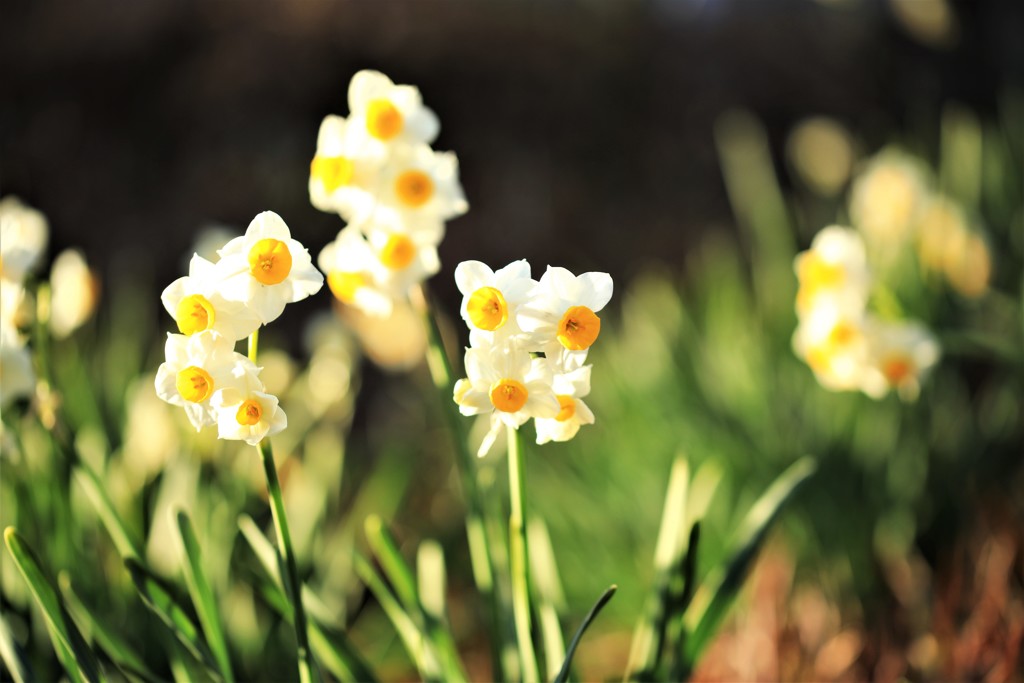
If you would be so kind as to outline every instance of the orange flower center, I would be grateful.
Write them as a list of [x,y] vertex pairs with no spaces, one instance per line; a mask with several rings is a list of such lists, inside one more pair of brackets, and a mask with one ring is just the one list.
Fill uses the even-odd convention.
[[315,156],[311,163],[310,173],[312,177],[320,181],[327,192],[332,193],[342,186],[348,185],[352,181],[354,170],[353,162],[349,159],[341,156],[329,157]]
[[256,400],[250,399],[243,402],[238,409],[236,416],[236,421],[241,425],[249,426],[256,425],[260,420],[262,416],[262,408]]
[[409,208],[419,208],[432,198],[434,191],[434,183],[428,174],[419,170],[410,170],[402,173],[395,179],[395,192],[400,203]]
[[500,290],[490,287],[481,287],[472,293],[467,303],[467,313],[473,325],[480,329],[493,331],[501,327],[507,322],[508,314],[507,304]]
[[212,328],[215,321],[215,311],[211,303],[203,295],[195,294],[184,297],[179,303],[176,310],[175,319],[180,332],[186,336]]
[[406,236],[398,234],[393,234],[388,239],[386,243],[381,250],[379,257],[382,263],[388,268],[392,270],[401,270],[409,266],[416,254],[416,248],[413,241]]
[[269,238],[259,240],[250,250],[248,258],[251,273],[256,280],[265,285],[275,285],[284,281],[289,274],[292,267],[292,257],[288,248],[284,242],[274,239]]
[[596,340],[600,332],[600,319],[592,310],[585,306],[572,306],[566,311],[558,325],[558,331],[557,338],[564,347],[570,350],[581,350],[588,349]]
[[576,411],[574,398],[567,395],[557,395],[557,398],[560,405],[560,410],[555,419],[558,421],[563,422],[570,419],[574,416]]
[[214,392],[214,382],[211,376],[203,369],[195,366],[190,366],[178,372],[176,378],[176,389],[184,400],[195,403],[199,403],[206,400]]
[[374,137],[383,141],[388,141],[400,134],[404,125],[403,116],[388,99],[377,99],[370,102],[368,106],[366,118],[367,131]]
[[528,391],[523,384],[513,379],[506,378],[500,380],[493,385],[490,391],[490,399],[496,409],[505,412],[513,413],[522,409],[528,399]]
[[362,288],[368,284],[367,278],[364,274],[356,272],[333,271],[327,275],[327,283],[331,291],[338,300],[347,304],[352,304],[355,300],[356,293]]

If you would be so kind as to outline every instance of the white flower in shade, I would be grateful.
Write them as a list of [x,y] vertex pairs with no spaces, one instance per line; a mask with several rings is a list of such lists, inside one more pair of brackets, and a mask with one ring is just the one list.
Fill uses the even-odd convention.
[[454,399],[463,415],[490,414],[491,427],[477,455],[484,456],[493,444],[503,426],[516,429],[531,418],[555,418],[561,408],[551,385],[552,378],[550,369],[544,358],[531,358],[528,352],[498,346],[467,348],[465,359],[467,378],[458,380],[454,388]]
[[794,266],[799,282],[799,288],[796,299],[796,309],[800,315],[805,315],[815,308],[827,305],[853,311],[863,308],[867,302],[871,280],[863,240],[855,230],[834,225],[820,230],[812,242],[810,249],[797,255]]
[[354,125],[341,116],[331,115],[324,118],[319,130],[316,153],[310,165],[309,191],[311,203],[320,211],[335,212],[347,221],[370,210],[376,201],[371,191],[378,183],[377,179],[383,159],[382,148],[372,143],[364,125]]
[[464,261],[456,267],[454,277],[459,290],[463,295],[460,311],[471,331],[472,345],[476,346],[476,335],[480,335],[487,342],[493,342],[495,337],[508,338],[521,333],[516,318],[517,309],[528,300],[537,283],[531,276],[530,264],[524,258],[495,271],[480,261]]
[[459,180],[457,156],[450,152],[435,152],[425,144],[396,148],[381,172],[379,187],[375,193],[381,205],[378,210],[398,214],[382,219],[392,222],[410,223],[416,221],[442,222],[463,214],[469,209]]
[[318,257],[318,265],[326,275],[328,287],[337,300],[347,305],[353,306],[366,314],[378,318],[388,317],[392,312],[394,303],[389,292],[378,286],[373,274],[376,268],[376,257],[369,244],[359,229],[355,227],[347,227],[340,231],[336,239],[325,246]]
[[811,311],[801,318],[792,340],[794,352],[810,366],[820,384],[830,391],[855,391],[861,389],[868,362],[869,351],[863,314],[830,306],[822,306]]
[[553,379],[552,386],[560,406],[558,414],[552,418],[536,418],[534,422],[537,436],[536,443],[543,444],[551,441],[562,442],[572,439],[577,433],[581,425],[594,423],[595,417],[582,398],[590,393],[590,382],[591,366],[587,365],[565,374],[556,374]]
[[[902,242],[910,235],[916,224],[928,195],[928,182],[926,172],[916,159],[896,150],[884,150],[875,156],[852,183],[849,210],[852,223],[861,230],[873,245],[893,245]],[[879,257],[893,258],[893,252],[881,249]]]
[[31,396],[35,387],[35,378],[30,354],[14,328],[6,323],[0,322],[0,407],[7,406],[16,398]]
[[0,201],[0,278],[21,282],[37,263],[46,247],[48,239],[48,222],[41,212],[25,205],[17,197],[9,196]]
[[165,347],[165,361],[158,370],[155,382],[157,395],[166,402],[184,407],[189,420],[197,430],[217,423],[209,401],[218,390],[231,387],[247,387],[254,383],[262,387],[258,379],[258,369],[248,358],[234,351],[235,341],[211,331],[203,331],[190,336],[169,334]]
[[349,125],[357,126],[379,145],[432,143],[439,131],[439,123],[435,113],[423,105],[419,89],[408,85],[396,85],[385,75],[377,71],[363,70],[354,75],[349,85],[348,98],[350,112]]
[[0,278],[0,326],[7,326],[17,336],[16,331],[25,327],[34,315],[32,300],[27,294],[24,285],[19,281]]
[[99,299],[99,282],[97,277],[89,267],[81,253],[76,250],[65,250],[56,257],[52,266],[50,279],[52,290],[50,309],[50,327],[55,338],[65,338],[89,319],[95,310]]
[[908,320],[893,322],[878,320],[869,320],[866,331],[869,348],[869,361],[862,383],[862,391],[875,398],[881,398],[891,389],[896,391],[903,401],[913,401],[919,396],[921,383],[938,361],[941,355],[939,343],[927,327],[915,320]]
[[234,238],[219,251],[220,261],[216,264],[217,274],[221,281],[220,292],[226,299],[245,303],[265,325],[282,314],[286,304],[296,302],[317,292],[323,284],[323,276],[313,267],[309,253],[300,243],[292,238],[285,222],[275,212],[267,211],[256,216],[250,224],[244,236]]
[[218,427],[218,438],[230,440],[241,440],[251,445],[258,445],[261,440],[282,431],[287,425],[287,418],[276,397],[263,391],[263,385],[252,375],[243,387],[232,387],[217,391],[210,401],[216,416],[216,423]]
[[247,337],[261,325],[259,317],[242,302],[226,300],[220,291],[219,271],[213,263],[194,253],[189,265],[189,274],[174,281],[161,293],[161,300],[166,310],[174,318],[180,333],[190,335],[207,330],[212,330],[231,340],[239,340]]
[[601,322],[596,313],[605,307],[612,295],[614,285],[608,273],[590,272],[577,276],[564,268],[549,266],[539,282],[530,301],[520,307],[517,317],[520,328],[530,335],[530,350],[541,350],[547,355],[554,355],[560,351],[559,346],[573,352],[585,352],[596,340],[600,332]]

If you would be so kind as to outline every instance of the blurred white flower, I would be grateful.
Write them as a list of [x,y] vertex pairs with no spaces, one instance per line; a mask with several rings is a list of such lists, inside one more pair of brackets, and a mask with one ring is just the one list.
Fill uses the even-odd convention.
[[51,271],[50,329],[55,338],[65,338],[90,318],[95,310],[99,299],[99,279],[88,266],[83,255],[77,250],[65,250],[55,258]]
[[204,331],[190,336],[169,334],[165,346],[165,362],[159,367],[155,381],[157,395],[166,402],[183,407],[190,421],[197,431],[218,421],[212,411],[211,400],[216,392],[229,387],[244,388],[255,385],[262,389],[262,384],[258,378],[259,370],[248,358],[234,351],[235,341],[211,331]]
[[810,366],[820,384],[830,391],[856,391],[861,389],[868,361],[869,350],[864,328],[863,312],[854,312],[831,306],[821,306],[802,316],[793,337],[793,351]]
[[883,150],[869,161],[864,170],[854,179],[851,190],[849,211],[853,225],[863,232],[873,250],[878,249],[878,257],[886,261],[896,258],[892,247],[901,243],[908,238],[915,227],[929,194],[927,173],[920,162],[904,153],[894,150]]
[[385,75],[376,71],[364,70],[355,74],[350,83],[348,95],[350,113],[349,124],[362,128],[377,144],[414,143],[431,144],[439,132],[439,122],[433,111],[424,106],[418,88],[407,85],[396,85]]
[[386,317],[390,315],[394,305],[390,293],[376,283],[374,276],[376,256],[360,230],[356,227],[345,227],[338,235],[336,239],[325,246],[318,257],[318,266],[326,274],[328,287],[337,300],[345,304],[355,307],[368,315],[376,317]]
[[343,117],[329,114],[321,124],[318,135],[316,153],[310,165],[309,191],[311,202],[318,210],[337,213],[348,222],[358,215],[363,215],[372,208],[375,200],[370,188],[376,187],[383,158],[383,149],[370,143],[369,135],[364,126],[354,125]]
[[168,313],[174,318],[180,333],[188,335],[207,330],[212,330],[231,340],[245,339],[261,325],[259,317],[242,302],[228,300],[220,293],[220,272],[213,263],[203,258],[197,253],[192,258],[189,265],[189,274],[176,280],[162,291],[161,300]]
[[918,321],[908,320],[894,322],[878,320],[869,320],[866,331],[869,348],[869,362],[864,375],[862,387],[865,393],[875,398],[882,398],[890,389],[895,391],[903,401],[915,401],[920,392],[920,384],[940,358],[941,350],[938,342],[929,329]]
[[226,299],[245,303],[265,325],[282,314],[286,304],[301,300],[319,291],[323,283],[323,276],[313,267],[309,253],[300,243],[292,238],[285,222],[275,212],[267,211],[256,216],[250,224],[244,236],[236,237],[218,252],[221,259],[216,265],[221,282],[220,292]]
[[381,171],[379,185],[375,193],[378,203],[375,209],[375,219],[397,225],[412,225],[425,223],[443,226],[443,222],[463,214],[469,209],[458,177],[458,160],[453,152],[435,152],[423,143],[415,146],[396,147]]
[[17,197],[10,196],[0,200],[0,278],[17,282],[22,282],[30,271],[35,267],[47,245],[49,232],[47,220],[40,212],[23,204]]
[[867,303],[871,280],[863,240],[855,230],[833,225],[820,230],[812,242],[810,249],[797,255],[794,265],[799,284],[795,308],[800,315],[805,315],[814,308],[826,305],[850,311],[861,310]]

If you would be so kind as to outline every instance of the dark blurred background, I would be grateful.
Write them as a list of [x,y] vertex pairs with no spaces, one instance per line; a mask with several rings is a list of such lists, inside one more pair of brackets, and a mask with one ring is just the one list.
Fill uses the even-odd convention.
[[701,232],[730,228],[732,221],[711,136],[716,117],[729,108],[746,107],[764,120],[773,146],[781,149],[790,127],[804,116],[824,113],[843,123],[873,149],[906,129],[935,130],[941,103],[955,99],[985,116],[1006,86],[1024,83],[1024,2],[954,2],[946,31],[937,37],[914,29],[889,2],[846,0],[663,0],[652,2],[185,2],[178,0],[103,2],[6,2],[0,23],[3,96],[0,118],[0,193],[17,195],[50,217],[52,254],[64,246],[81,246],[108,288],[144,274],[156,292],[180,274],[200,228],[217,222],[241,232],[256,213],[269,209],[279,212],[315,256],[343,224],[309,205],[306,185],[319,122],[327,113],[347,114],[347,82],[358,69],[378,68],[397,82],[417,85],[443,124],[435,149],[456,151],[471,212],[451,224],[441,251],[444,268],[432,284],[443,298],[453,299],[452,269],[458,261],[475,257],[496,266],[527,256],[539,271],[547,262],[627,278],[655,260],[675,267]]

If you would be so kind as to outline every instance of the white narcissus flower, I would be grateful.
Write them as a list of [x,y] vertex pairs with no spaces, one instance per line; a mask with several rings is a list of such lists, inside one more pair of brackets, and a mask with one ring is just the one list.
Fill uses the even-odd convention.
[[582,398],[590,393],[590,382],[591,366],[587,365],[565,374],[556,374],[553,379],[552,386],[560,406],[558,414],[552,418],[536,418],[534,422],[537,436],[536,443],[543,444],[550,441],[563,442],[572,439],[577,433],[581,425],[594,423],[595,417]]
[[48,223],[42,213],[23,204],[17,197],[9,196],[0,201],[0,278],[17,282],[22,282],[38,261],[46,247],[48,239]]
[[466,378],[456,382],[453,397],[463,415],[490,414],[491,427],[478,452],[481,457],[489,451],[503,426],[516,429],[531,418],[554,418],[562,409],[551,385],[551,371],[544,358],[531,358],[527,352],[501,346],[468,348],[465,355]]
[[261,325],[259,317],[242,302],[227,300],[219,290],[219,271],[213,263],[194,253],[189,265],[189,275],[179,278],[165,288],[161,295],[161,300],[168,313],[174,318],[180,333],[190,335],[207,330],[212,330],[233,341],[246,338]]
[[220,292],[226,299],[245,303],[265,325],[282,314],[286,304],[301,300],[319,291],[323,283],[323,276],[313,267],[309,253],[299,242],[291,238],[290,231],[282,218],[272,211],[265,211],[254,218],[244,235],[233,239],[219,251],[220,259],[216,266],[221,283]]
[[458,176],[458,160],[453,152],[434,152],[428,145],[422,144],[396,148],[381,172],[376,195],[380,204],[379,211],[392,212],[398,214],[384,219],[391,222],[430,221],[441,223],[465,213],[468,207]]
[[382,148],[373,144],[364,125],[355,125],[341,116],[329,115],[323,121],[319,130],[316,153],[310,165],[309,191],[311,202],[318,210],[329,212],[336,212],[347,221],[370,210],[376,201],[371,191],[378,183],[378,176],[383,159]]
[[350,112],[349,123],[365,131],[377,145],[432,143],[439,131],[439,123],[435,113],[423,105],[419,89],[408,85],[396,85],[385,75],[377,71],[363,70],[353,75],[348,92],[348,99]]
[[519,327],[530,335],[530,348],[553,355],[559,352],[559,346],[574,352],[585,352],[598,338],[601,325],[597,312],[604,308],[612,296],[613,282],[608,273],[590,272],[575,276],[565,268],[549,266],[540,280],[531,300],[521,307],[517,316]]
[[361,225],[370,248],[375,257],[371,262],[371,272],[376,283],[383,289],[390,292],[397,297],[406,298],[411,287],[420,283],[440,270],[440,262],[437,247],[440,237],[438,233],[425,230],[414,230],[410,231],[395,229],[375,223],[367,223]]
[[169,334],[165,347],[165,361],[158,370],[155,381],[157,395],[166,402],[184,407],[189,420],[197,430],[217,423],[210,402],[215,392],[228,387],[245,387],[254,383],[262,386],[258,379],[258,369],[248,358],[234,351],[235,342],[212,331],[203,331],[190,336]]
[[388,317],[392,312],[394,303],[389,292],[379,286],[374,277],[376,256],[360,230],[356,227],[350,226],[340,231],[336,239],[325,246],[318,257],[318,265],[325,274],[328,286],[335,298],[347,305],[353,306],[368,315],[378,318]]
[[262,439],[280,432],[287,426],[287,418],[276,397],[264,392],[264,388],[257,378],[249,376],[244,386],[227,388],[216,392],[211,399],[211,405],[216,417],[219,438],[229,440],[241,440],[256,447]]
[[869,362],[862,383],[863,392],[874,398],[881,398],[891,389],[896,391],[903,401],[915,401],[920,392],[920,384],[940,358],[941,350],[937,340],[927,327],[917,321],[909,320],[892,322],[872,319],[867,322],[866,331],[869,348]]
[[864,314],[825,305],[813,310],[801,318],[792,340],[794,352],[810,366],[820,384],[831,391],[855,391],[861,389],[867,367],[869,350],[865,330]]
[[[516,318],[517,309],[528,300],[537,283],[532,277],[529,263],[523,259],[511,263],[495,272],[481,261],[465,261],[456,267],[454,277],[459,290],[463,295],[460,312],[470,329],[472,336],[479,334],[485,343],[493,343],[496,337],[506,339],[521,333]],[[474,346],[479,345],[471,341]]]
[[796,310],[801,315],[807,315],[812,309],[827,305],[850,311],[862,309],[867,303],[871,280],[863,240],[855,230],[834,225],[823,229],[815,236],[810,249],[797,255],[793,265],[799,281],[799,288],[796,299]]
[[56,257],[52,266],[50,279],[52,290],[50,309],[50,326],[54,337],[60,339],[68,336],[90,318],[98,305],[100,287],[98,278],[89,267],[83,255],[77,250],[65,250]]

